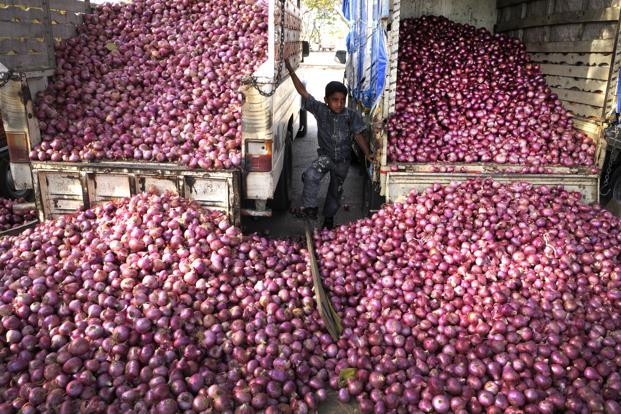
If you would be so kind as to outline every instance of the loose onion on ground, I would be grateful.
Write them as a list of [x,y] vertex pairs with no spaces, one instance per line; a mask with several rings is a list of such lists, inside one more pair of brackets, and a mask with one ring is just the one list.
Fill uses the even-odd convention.
[[325,287],[344,324],[343,334],[336,343],[326,332],[316,310],[306,252],[299,243],[244,236],[218,212],[210,212],[175,196],[141,195],[45,223],[20,235],[0,241],[0,413],[31,412],[60,406],[60,412],[150,410],[161,413],[214,411],[243,413],[312,412],[333,387],[340,401],[355,401],[362,412],[551,413],[556,411],[620,413],[621,407],[621,222],[607,211],[580,203],[580,195],[555,188],[477,180],[411,194],[404,203],[389,205],[367,219],[316,234],[316,248]]
[[269,240],[256,236],[245,237],[219,212],[210,212],[174,195],[155,196],[143,194],[128,200],[108,203],[74,215],[47,222],[16,237],[0,238],[0,413],[58,411],[62,413],[128,411],[165,413],[206,411],[247,413],[310,412],[326,397],[328,374],[321,348],[322,331],[312,295],[312,284],[304,251],[295,243]]
[[27,210],[23,211],[14,209],[14,204],[24,201],[22,200],[13,200],[0,198],[0,231],[9,230],[31,221],[36,220],[36,212],[32,210]]
[[563,107],[558,97],[551,92],[538,65],[531,62],[523,43],[501,34],[492,34],[486,29],[455,23],[443,17],[426,16],[418,19],[405,19],[400,26],[398,80],[396,96],[396,112],[389,120],[390,135],[388,153],[390,161],[406,163],[445,162],[489,162],[529,166],[528,172],[546,173],[545,166],[553,165],[590,167],[594,165],[595,146],[591,139],[573,127],[570,115]]
[[252,73],[265,60],[267,48],[267,7],[265,3],[240,0],[198,1],[188,0],[165,2],[157,0],[136,0],[129,4],[107,4],[95,6],[93,13],[84,16],[84,24],[77,27],[77,35],[56,45],[56,71],[48,88],[36,99],[36,112],[42,132],[42,142],[31,151],[32,160],[79,161],[132,159],[141,161],[174,162],[204,169],[237,168],[241,163],[241,100],[239,89],[243,77]]
[[[345,327],[335,356],[326,358],[326,365],[332,367],[330,383],[339,389],[340,400],[354,399],[371,412],[416,412],[503,413],[510,412],[549,413],[564,409],[570,412],[621,412],[621,220],[600,207],[587,206],[579,201],[580,195],[557,188],[539,187],[524,183],[505,185],[490,181],[472,181],[443,187],[437,184],[422,194],[411,194],[404,203],[389,204],[370,218],[317,234],[316,244],[325,283]],[[342,373],[354,369],[354,379],[342,382]],[[361,382],[352,394],[353,380]]]

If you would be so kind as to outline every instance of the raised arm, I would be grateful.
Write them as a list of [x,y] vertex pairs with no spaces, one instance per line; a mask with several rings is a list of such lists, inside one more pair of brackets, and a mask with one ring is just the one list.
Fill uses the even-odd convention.
[[288,59],[285,59],[285,65],[290,75],[294,85],[297,91],[304,99],[308,99],[310,95],[301,81],[296,74]]

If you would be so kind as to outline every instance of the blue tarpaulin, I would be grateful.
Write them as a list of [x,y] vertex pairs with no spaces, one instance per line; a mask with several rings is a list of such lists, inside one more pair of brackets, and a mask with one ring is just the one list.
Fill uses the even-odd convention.
[[381,23],[381,19],[388,16],[388,0],[343,0],[343,14],[350,24],[350,31],[347,38],[347,47],[349,56],[347,71],[348,84],[353,98],[367,108],[373,109],[377,104],[385,86],[388,53],[386,35]]

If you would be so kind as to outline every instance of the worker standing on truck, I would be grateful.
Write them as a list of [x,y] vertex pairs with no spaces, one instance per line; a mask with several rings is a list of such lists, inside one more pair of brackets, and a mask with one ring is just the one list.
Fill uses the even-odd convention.
[[333,81],[328,83],[325,88],[324,103],[318,102],[307,90],[296,74],[289,61],[285,59],[285,64],[297,91],[303,98],[303,108],[314,115],[317,121],[318,133],[318,158],[312,162],[302,175],[303,187],[302,208],[293,212],[299,216],[316,219],[318,211],[318,196],[321,181],[326,174],[330,172],[330,182],[323,210],[324,222],[322,227],[330,229],[334,227],[334,217],[340,206],[344,183],[351,161],[351,145],[353,137],[369,160],[373,157],[362,133],[366,128],[359,113],[345,107],[348,90],[344,83]]

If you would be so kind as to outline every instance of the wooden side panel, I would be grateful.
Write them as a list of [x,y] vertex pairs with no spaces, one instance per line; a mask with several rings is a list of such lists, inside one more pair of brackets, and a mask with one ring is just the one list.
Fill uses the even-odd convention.
[[526,181],[535,185],[557,186],[561,185],[567,190],[581,193],[585,203],[597,203],[599,199],[599,175],[563,174],[522,174],[498,172],[481,174],[481,172],[459,173],[418,172],[409,171],[405,172],[387,172],[386,202],[395,202],[402,201],[413,190],[421,192],[435,184],[449,184],[453,182],[460,182],[475,178],[488,177],[503,183],[509,183],[519,181]]
[[621,8],[618,0],[498,0],[498,21],[495,31],[519,38],[525,42],[532,61],[540,65],[548,83],[563,102],[565,107],[576,116],[596,123],[602,121],[611,107],[616,86],[619,61],[619,51],[617,45]]
[[82,23],[82,15],[90,11],[90,0],[0,0],[0,62],[10,69],[23,72],[32,72],[53,69],[55,65],[53,49],[54,41],[65,39],[75,36],[77,26]]

